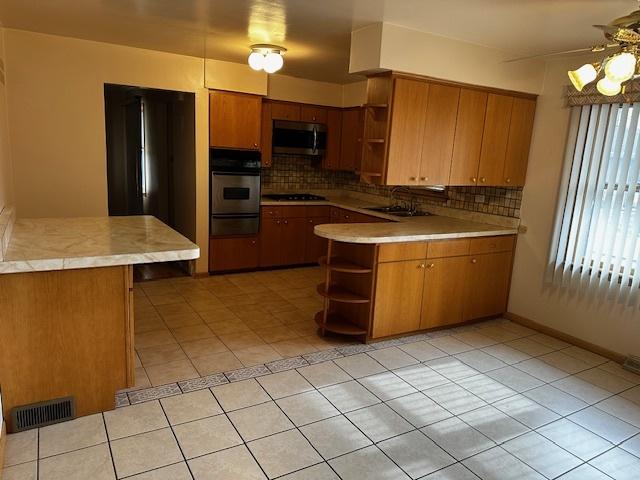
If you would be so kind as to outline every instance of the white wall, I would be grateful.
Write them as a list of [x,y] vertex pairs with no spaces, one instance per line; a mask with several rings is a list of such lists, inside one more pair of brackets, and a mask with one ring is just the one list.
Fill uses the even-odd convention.
[[569,120],[569,109],[564,107],[563,89],[568,83],[567,70],[576,68],[588,60],[583,56],[549,61],[547,65],[543,91],[538,100],[529,164],[521,211],[522,224],[528,227],[528,232],[518,238],[508,311],[621,354],[640,354],[640,315],[637,310],[624,307],[612,302],[595,301],[575,296],[569,296],[566,292],[545,286],[543,280],[550,245]]

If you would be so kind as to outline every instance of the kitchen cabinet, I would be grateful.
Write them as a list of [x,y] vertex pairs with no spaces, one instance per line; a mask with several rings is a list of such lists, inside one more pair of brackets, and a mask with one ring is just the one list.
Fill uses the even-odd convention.
[[210,95],[210,147],[237,149],[249,149],[256,150],[260,148],[261,138],[262,100],[260,96],[248,94],[215,90],[211,90]]
[[503,185],[520,186],[524,186],[526,174],[533,127],[536,104],[534,100],[523,98],[514,98],[511,116],[503,177]]
[[376,184],[415,186],[442,185],[523,186],[526,172],[536,100],[534,96],[481,87],[473,87],[394,73],[371,76],[368,81],[368,100],[364,124],[361,177],[363,181]]
[[342,113],[340,109],[334,108],[326,110],[327,116],[326,120],[327,132],[327,137],[326,148],[323,160],[323,167],[326,169],[335,170],[339,169],[340,165],[341,140],[342,120]]
[[216,272],[231,270],[239,270],[257,268],[259,253],[257,236],[235,236],[233,237],[220,237],[210,238],[209,255],[209,271]]
[[462,299],[463,313],[463,320],[475,319],[503,313],[506,309],[512,264],[512,251],[476,255],[472,255],[467,258],[467,266],[465,273],[464,291]]
[[425,329],[460,323],[463,318],[462,312],[463,308],[462,304],[468,259],[465,255],[458,257],[428,259],[426,263],[423,292],[422,291],[423,305],[421,315],[420,328]]
[[462,88],[460,93],[453,148],[450,177],[448,184],[453,185],[476,185],[480,158],[488,94],[482,91]]
[[271,107],[271,119],[276,120],[301,121],[301,105],[296,103],[284,102],[270,101]]
[[305,251],[307,227],[307,222],[305,217],[291,217],[282,219],[281,230],[280,245],[278,249],[281,254],[281,265],[296,265],[305,263]]
[[[421,153],[421,147],[424,137],[425,113],[428,104],[429,84],[420,80],[397,78],[394,83],[393,100],[387,159],[386,185],[412,185],[417,186],[420,169]],[[367,139],[369,144],[373,143],[379,139]],[[379,148],[370,145],[366,148]]]
[[424,281],[424,262],[420,260],[410,260],[397,262],[381,263],[377,267],[375,294],[374,314],[373,318],[372,337],[377,338],[415,331],[420,329],[423,287]]
[[272,104],[268,102],[263,102],[262,104],[261,117],[262,115],[261,124],[261,164],[263,168],[272,166],[272,137],[273,133],[272,110]]
[[447,185],[449,181],[451,167],[459,99],[461,88],[444,85],[432,84],[429,87],[428,104],[425,112],[424,129],[419,172],[419,185]]
[[313,217],[307,218],[307,221],[305,237],[305,263],[317,263],[319,258],[324,255],[326,255],[327,249],[327,239],[315,235],[314,230],[315,226],[325,224],[331,223],[331,219],[328,215],[324,217]]
[[259,243],[259,267],[265,267],[278,266],[282,264],[281,261],[282,257],[281,252],[281,227],[282,219],[278,218],[268,218],[263,215],[261,219]]
[[351,108],[343,109],[342,114],[341,137],[341,141],[339,165],[339,170],[352,171],[360,171],[362,152],[362,141],[364,125],[364,109],[360,107]]
[[328,120],[328,108],[319,106],[301,104],[301,121],[315,123],[326,124]]

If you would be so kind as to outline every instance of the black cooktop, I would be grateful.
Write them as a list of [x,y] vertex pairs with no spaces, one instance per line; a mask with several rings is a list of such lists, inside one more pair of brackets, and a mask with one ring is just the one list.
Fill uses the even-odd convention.
[[293,194],[267,194],[263,195],[263,198],[276,201],[323,201],[327,198],[320,196],[316,195],[307,193],[295,193]]

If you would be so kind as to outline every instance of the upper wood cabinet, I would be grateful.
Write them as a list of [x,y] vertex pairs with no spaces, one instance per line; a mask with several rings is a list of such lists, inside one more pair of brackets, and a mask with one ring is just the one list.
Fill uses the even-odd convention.
[[307,105],[303,104],[301,107],[301,121],[305,122],[320,123],[324,124],[328,122],[327,121],[328,109],[324,107],[311,105]]
[[278,120],[301,121],[301,105],[296,103],[272,101],[271,104],[271,114],[273,120]]
[[452,159],[460,93],[461,88],[436,84],[431,84],[429,88],[428,103],[425,115],[424,131],[421,155],[419,185],[447,185],[449,181]]
[[522,98],[514,98],[511,117],[503,177],[503,185],[509,185],[524,186],[528,160],[532,134],[536,103],[534,100]]
[[349,171],[357,171],[360,169],[362,153],[362,142],[364,123],[364,110],[360,107],[343,109],[342,114],[341,143],[339,169]]
[[272,104],[268,102],[263,102],[262,105],[261,134],[261,163],[262,167],[272,167],[272,137],[273,133],[272,110]]
[[480,158],[488,94],[483,91],[461,88],[458,109],[453,147],[450,178],[448,184],[453,185],[476,185]]
[[514,99],[510,96],[505,95],[489,94],[487,103],[481,152],[478,174],[478,185],[501,185],[503,182],[503,176],[512,111]]
[[[421,148],[424,136],[425,120],[425,114],[428,104],[429,84],[423,81],[400,78],[394,80],[390,130],[388,141],[386,184],[391,185],[418,185],[421,159]],[[372,145],[378,139],[367,139],[367,148],[378,148]]]
[[329,109],[325,109],[326,117],[327,137],[325,154],[323,160],[323,167],[327,169],[336,170],[340,168],[341,137],[342,123],[342,113],[340,109],[336,108],[331,108]]
[[368,83],[368,101],[364,129],[364,143],[361,178],[365,181],[378,184],[416,186],[440,185],[523,186],[526,172],[535,108],[535,98],[530,95],[500,91],[481,87],[469,87],[406,75],[385,74],[370,77]]
[[260,148],[261,136],[262,100],[260,96],[241,93],[213,90],[210,93],[210,146],[215,147],[238,149],[251,149],[255,150]]

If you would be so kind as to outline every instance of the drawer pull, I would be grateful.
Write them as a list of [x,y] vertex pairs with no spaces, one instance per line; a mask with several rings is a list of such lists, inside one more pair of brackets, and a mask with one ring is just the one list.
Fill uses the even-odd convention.
[[428,266],[429,270],[430,269],[435,267],[435,264],[434,263],[430,263]]
[[471,261],[472,264],[476,264],[477,263],[477,259],[475,258],[474,257]]
[[423,269],[427,266],[423,263],[419,264],[418,264],[417,268]]
[[471,182],[476,183],[477,183],[477,178],[475,177],[471,177]]

